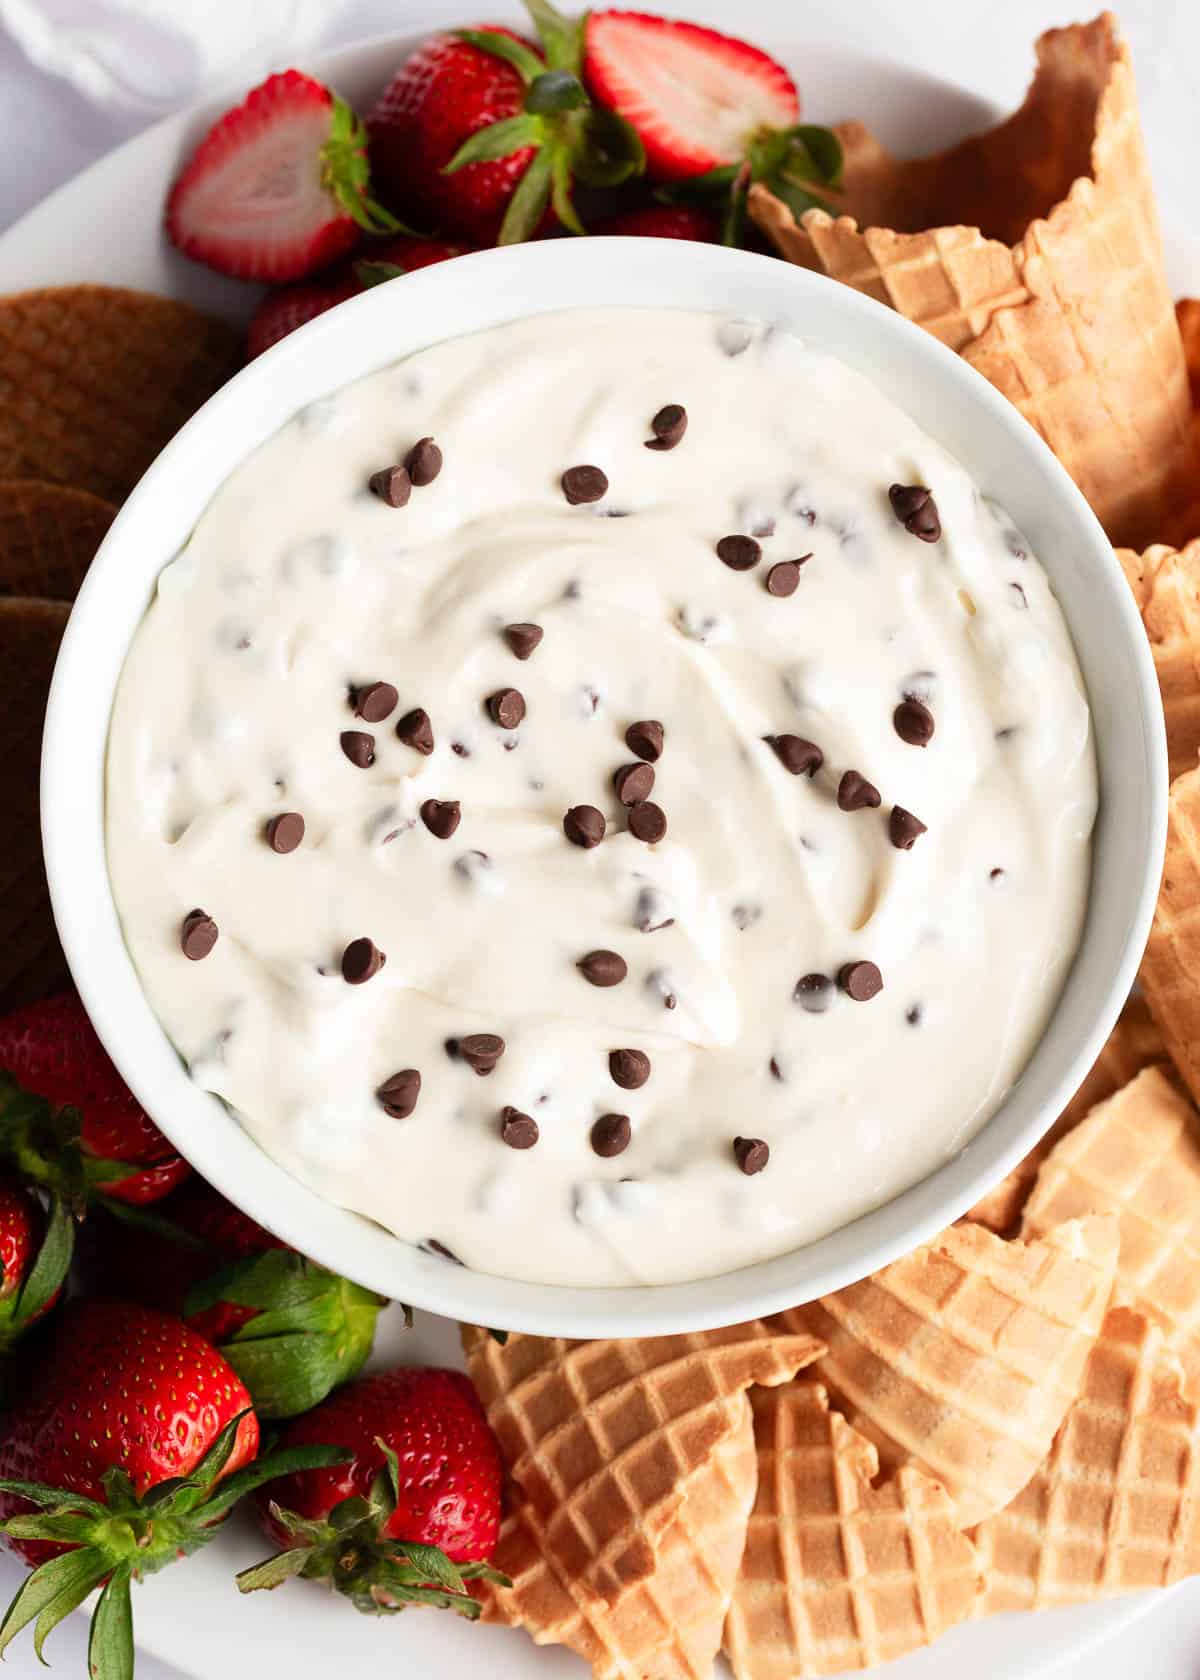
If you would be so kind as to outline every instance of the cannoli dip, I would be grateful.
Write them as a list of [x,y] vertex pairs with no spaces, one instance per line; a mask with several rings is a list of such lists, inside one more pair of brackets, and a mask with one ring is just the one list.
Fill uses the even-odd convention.
[[699,312],[569,309],[432,346],[304,409],[230,475],[164,572],[126,659],[111,725],[107,775],[107,860],[125,938],[150,1003],[196,1084],[220,1098],[271,1157],[317,1193],[443,1258],[514,1279],[587,1286],[684,1281],[793,1250],[891,1198],[957,1152],[1001,1103],[1047,1026],[1082,932],[1097,789],[1088,702],[1062,611],[1026,539],[955,460],[861,374],[778,328]]

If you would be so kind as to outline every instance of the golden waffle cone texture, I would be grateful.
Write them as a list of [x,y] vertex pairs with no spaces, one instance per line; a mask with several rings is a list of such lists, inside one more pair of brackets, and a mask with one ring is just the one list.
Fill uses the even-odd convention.
[[1159,896],[1140,973],[1141,984],[1171,1058],[1195,1099],[1200,1101],[1200,769],[1193,769],[1172,782],[1168,804],[1168,827],[1165,862]]

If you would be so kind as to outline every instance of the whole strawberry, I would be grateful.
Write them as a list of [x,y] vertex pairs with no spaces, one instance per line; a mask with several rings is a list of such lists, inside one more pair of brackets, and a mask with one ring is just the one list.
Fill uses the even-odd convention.
[[634,11],[604,10],[591,12],[586,21],[584,75],[592,99],[632,125],[644,149],[647,175],[666,186],[659,195],[668,202],[704,204],[721,210],[725,243],[740,244],[744,232],[746,195],[751,182],[762,181],[798,215],[811,208],[830,208],[817,193],[840,186],[843,153],[836,135],[829,129],[798,123],[800,107],[796,85],[785,68],[758,48],[706,26]]
[[20,1336],[46,1315],[57,1301],[71,1261],[74,1223],[60,1201],[54,1201],[48,1218],[37,1198],[13,1179],[0,1175],[0,1355],[8,1351]]
[[103,1048],[76,994],[63,993],[0,1017],[0,1158],[18,1164],[23,1177],[60,1194],[79,1212],[93,1196],[135,1205],[154,1202],[178,1186],[191,1170],[133,1097]]
[[376,284],[465,253],[467,246],[401,235],[371,243],[359,259],[344,262],[317,279],[273,290],[262,300],[247,330],[247,356],[250,360],[310,320]]
[[415,219],[479,245],[512,243],[532,237],[544,224],[548,211],[570,232],[583,232],[572,198],[572,182],[612,186],[643,169],[642,149],[635,132],[617,115],[591,105],[582,79],[583,21],[565,18],[546,0],[525,0],[541,41],[539,47],[500,26],[485,26],[432,36],[401,68],[368,117],[372,167],[382,195]]
[[296,1253],[195,1176],[156,1210],[155,1230],[145,1231],[102,1216],[88,1222],[83,1245],[86,1271],[100,1290],[174,1313],[219,1350],[245,1384],[260,1418],[289,1418],[320,1403],[333,1388],[357,1375],[371,1350],[382,1298]]
[[330,1462],[337,1454],[309,1447],[254,1462],[260,1431],[245,1388],[220,1355],[178,1320],[125,1302],[71,1302],[59,1317],[24,1397],[7,1416],[0,1451],[0,1530],[33,1571],[15,1597],[0,1629],[0,1653],[23,1627],[34,1620],[36,1654],[53,1626],[103,1583],[93,1622],[88,1666],[95,1680],[126,1680],[133,1672],[130,1584],[204,1545],[236,1500],[275,1475]]
[[234,277],[276,283],[301,278],[337,260],[356,247],[361,232],[399,231],[400,223],[370,198],[366,132],[351,108],[318,81],[291,68],[270,77],[221,118],[203,138],[171,189],[166,209],[166,229],[173,243],[187,256]]
[[641,208],[620,212],[594,224],[591,230],[594,234],[666,238],[700,242],[721,242],[720,220],[713,211],[693,205],[649,205]]
[[354,1456],[341,1465],[294,1474],[261,1489],[257,1499],[268,1531],[284,1550],[238,1576],[242,1592],[274,1586],[292,1575],[327,1581],[364,1613],[396,1612],[413,1603],[449,1607],[470,1618],[480,1614],[464,1583],[477,1578],[505,1582],[486,1562],[497,1541],[501,1502],[501,1464],[497,1445],[469,1379],[458,1372],[429,1368],[398,1368],[352,1383],[285,1430],[282,1443],[289,1448],[320,1442],[343,1446]]

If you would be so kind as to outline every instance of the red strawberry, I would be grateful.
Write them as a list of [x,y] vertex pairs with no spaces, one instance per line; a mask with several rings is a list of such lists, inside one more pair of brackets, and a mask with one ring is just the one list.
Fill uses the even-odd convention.
[[480,1610],[463,1585],[470,1579],[501,1579],[485,1564],[498,1539],[502,1477],[499,1450],[471,1384],[462,1373],[428,1368],[400,1368],[381,1373],[339,1390],[317,1410],[293,1422],[282,1435],[285,1447],[332,1442],[353,1452],[353,1459],[334,1468],[302,1472],[263,1488],[257,1498],[268,1532],[286,1549],[238,1577],[242,1592],[272,1586],[290,1576],[326,1580],[368,1614],[401,1609],[408,1603],[434,1603],[474,1618]]
[[0,1452],[0,1524],[9,1544],[34,1570],[14,1599],[0,1631],[0,1653],[22,1627],[37,1618],[34,1641],[39,1657],[45,1635],[95,1587],[104,1584],[93,1620],[89,1660],[91,1674],[113,1680],[133,1674],[130,1583],[199,1547],[238,1497],[275,1475],[333,1460],[329,1453],[282,1454],[253,1464],[260,1434],[246,1389],[219,1354],[177,1319],[122,1302],[72,1302],[58,1320],[24,1397],[6,1418]]
[[740,40],[701,25],[627,10],[592,11],[586,23],[585,77],[594,101],[618,114],[634,128],[644,148],[647,174],[659,182],[680,184],[670,195],[671,202],[698,202],[726,206],[725,242],[740,243],[746,194],[750,181],[763,181],[799,215],[811,207],[826,207],[812,189],[840,185],[841,145],[831,130],[798,123],[800,97],[788,72],[768,55]]
[[570,231],[583,232],[570,195],[573,178],[591,185],[612,185],[642,170],[641,146],[631,128],[611,113],[590,107],[582,80],[582,21],[563,18],[547,0],[526,0],[540,37],[540,49],[505,27],[487,26],[436,35],[425,42],[396,75],[368,117],[372,165],[382,194],[410,215],[480,245],[526,240],[544,225],[548,210]]
[[341,264],[319,279],[274,290],[263,299],[251,321],[247,335],[247,355],[250,360],[310,320],[380,280],[390,278],[463,254],[468,247],[401,235],[371,244],[361,255],[361,259]]
[[0,1176],[0,1355],[7,1351],[19,1336],[48,1313],[57,1301],[72,1255],[73,1223],[60,1202],[54,1203],[48,1220],[38,1199],[16,1182]]
[[274,283],[300,278],[328,265],[354,248],[361,232],[399,231],[400,224],[370,198],[365,129],[350,107],[313,78],[291,68],[266,80],[212,126],[171,188],[166,209],[167,235],[186,255],[228,275]]
[[655,205],[619,213],[595,224],[592,230],[595,234],[653,237],[715,243],[720,241],[720,225],[717,216],[711,211],[698,206],[678,205]]
[[318,1404],[336,1386],[356,1376],[371,1350],[382,1297],[316,1265],[286,1246],[197,1177],[155,1209],[157,1230],[147,1231],[100,1217],[89,1220],[85,1238],[85,1266],[95,1288],[176,1314],[219,1349],[246,1386],[261,1418],[289,1418]]
[[[0,1068],[13,1077],[6,1081],[0,1075],[0,1156],[20,1157],[22,1173],[50,1190],[62,1193],[78,1210],[93,1193],[129,1204],[147,1204],[167,1194],[187,1177],[190,1169],[130,1093],[103,1048],[76,994],[65,993],[27,1006],[0,1018]],[[31,1103],[29,1096],[45,1098],[47,1103]]]

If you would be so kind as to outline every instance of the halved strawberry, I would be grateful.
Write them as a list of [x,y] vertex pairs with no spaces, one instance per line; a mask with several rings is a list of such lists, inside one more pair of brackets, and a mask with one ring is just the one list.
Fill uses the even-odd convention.
[[697,202],[723,207],[725,242],[739,243],[749,182],[764,181],[798,213],[823,203],[810,189],[837,186],[841,176],[841,146],[832,131],[798,123],[800,104],[796,86],[786,69],[766,53],[738,39],[697,24],[630,11],[592,11],[586,22],[584,76],[593,99],[623,118],[636,131],[646,154],[646,174],[667,187],[660,195],[667,202]]
[[369,244],[359,260],[350,260],[332,269],[327,275],[272,291],[262,300],[247,330],[247,358],[251,359],[314,318],[374,284],[465,253],[466,246],[401,235]]
[[269,77],[216,123],[199,145],[172,188],[165,211],[168,236],[188,256],[231,276],[274,283],[301,278],[344,256],[358,241],[360,228],[373,232],[402,232],[401,223],[370,199],[366,131],[351,108],[315,79],[293,69]]

